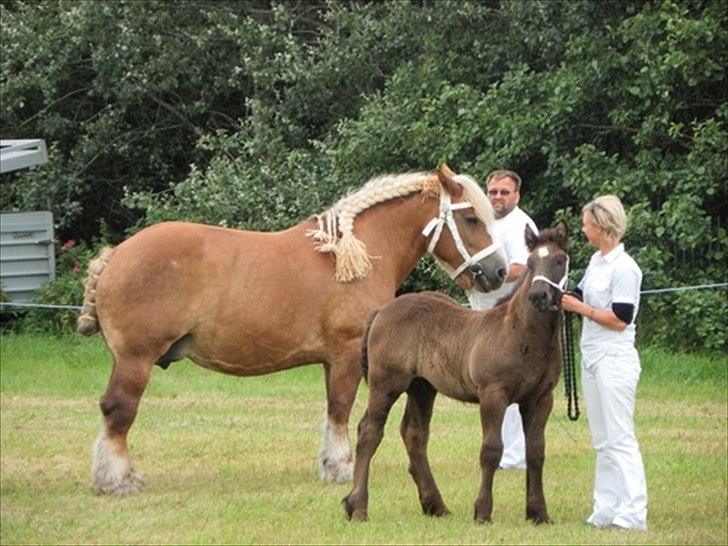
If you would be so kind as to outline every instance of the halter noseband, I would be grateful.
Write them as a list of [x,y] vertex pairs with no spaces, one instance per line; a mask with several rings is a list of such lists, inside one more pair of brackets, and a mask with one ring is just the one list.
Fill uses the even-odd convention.
[[482,275],[482,270],[478,265],[478,261],[495,252],[500,248],[500,244],[494,243],[471,256],[465,247],[459,234],[452,212],[454,210],[458,210],[472,207],[471,203],[467,202],[452,204],[449,194],[441,190],[440,197],[439,216],[432,219],[421,232],[426,238],[434,231],[426,252],[432,254],[437,243],[442,233],[445,223],[449,227],[456,247],[464,260],[462,264],[452,273],[449,274],[453,280],[467,268],[470,268],[470,271],[473,276]]
[[532,278],[531,285],[537,281],[541,281],[546,283],[557,289],[559,292],[563,293],[565,292],[568,280],[569,266],[569,257],[570,256],[566,255],[566,266],[564,275],[561,280],[557,284],[545,276],[541,275],[537,275]]

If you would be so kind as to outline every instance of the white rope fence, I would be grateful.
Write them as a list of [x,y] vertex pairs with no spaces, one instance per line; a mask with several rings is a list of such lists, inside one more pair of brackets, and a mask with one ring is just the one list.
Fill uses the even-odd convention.
[[[60,305],[12,302],[2,302],[0,305],[0,311],[4,311],[7,308],[34,309],[59,310],[81,310],[82,306],[70,305]],[[728,283],[716,283],[712,284],[706,284],[646,290],[641,291],[641,295],[650,295],[704,289],[723,289],[728,288]]]
[[714,284],[707,284],[688,286],[668,288],[658,289],[645,290],[641,291],[641,295],[649,295],[662,293],[677,292],[691,290],[703,289],[716,288],[724,288],[728,287],[728,283],[716,283]]

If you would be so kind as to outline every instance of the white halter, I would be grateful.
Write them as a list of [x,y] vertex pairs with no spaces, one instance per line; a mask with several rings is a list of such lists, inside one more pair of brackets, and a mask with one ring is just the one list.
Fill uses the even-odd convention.
[[457,248],[464,260],[462,264],[450,275],[453,280],[466,269],[476,263],[481,259],[497,251],[501,246],[494,243],[478,252],[474,255],[470,256],[462,241],[453,217],[452,211],[472,207],[471,203],[467,202],[452,204],[450,197],[445,191],[440,191],[440,199],[439,216],[432,219],[421,232],[427,238],[434,231],[428,246],[427,252],[432,254],[437,243],[442,233],[445,223],[449,227],[454,241]]
[[561,280],[557,283],[554,282],[542,275],[538,275],[534,276],[532,280],[532,284],[537,281],[541,281],[545,282],[555,288],[561,292],[565,292],[568,280],[569,266],[569,257],[567,254],[566,259],[566,266],[564,275]]

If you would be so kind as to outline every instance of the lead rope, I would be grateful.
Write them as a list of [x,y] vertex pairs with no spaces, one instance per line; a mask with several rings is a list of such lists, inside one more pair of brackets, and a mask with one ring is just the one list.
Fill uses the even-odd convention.
[[567,399],[567,416],[572,421],[578,420],[580,413],[578,403],[578,397],[576,379],[576,361],[575,356],[572,314],[568,312],[564,312],[564,317],[561,334],[564,378],[565,395]]

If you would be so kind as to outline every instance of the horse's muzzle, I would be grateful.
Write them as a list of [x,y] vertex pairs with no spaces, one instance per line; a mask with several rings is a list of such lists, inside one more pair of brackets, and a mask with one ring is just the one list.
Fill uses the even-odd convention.
[[468,269],[472,276],[476,289],[482,292],[488,292],[500,288],[505,280],[507,273],[505,262],[500,258],[500,264],[494,262],[490,256],[482,260],[471,264]]
[[538,288],[532,289],[529,293],[529,300],[536,309],[540,311],[558,311],[561,306],[561,299],[562,293],[550,287],[545,288]]

